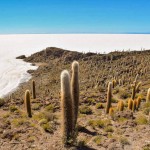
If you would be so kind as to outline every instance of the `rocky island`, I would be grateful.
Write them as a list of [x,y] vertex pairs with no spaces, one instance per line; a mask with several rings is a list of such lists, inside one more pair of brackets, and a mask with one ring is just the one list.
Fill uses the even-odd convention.
[[[14,149],[19,150],[31,149],[38,150],[63,150],[67,149],[90,150],[150,150],[150,64],[150,50],[140,51],[124,51],[120,52],[116,51],[108,54],[88,53],[83,53],[61,49],[54,47],[49,47],[28,57],[21,56],[25,61],[33,64],[39,66],[37,70],[29,70],[28,72],[32,75],[32,79],[27,82],[20,85],[16,91],[3,99],[0,99],[0,148],[6,150]],[[64,109],[62,104],[61,106],[62,95],[60,74],[64,70],[69,70],[70,78],[73,73],[72,64],[75,60],[79,65],[79,92],[77,89],[79,96],[79,104],[74,105],[72,109],[77,106],[78,112],[76,124],[74,122],[75,130],[75,136],[69,139],[66,136],[67,142],[64,143],[62,129],[62,112]],[[30,106],[30,112],[25,108]],[[66,126],[69,132],[70,127]],[[71,98],[67,101],[70,102]]]

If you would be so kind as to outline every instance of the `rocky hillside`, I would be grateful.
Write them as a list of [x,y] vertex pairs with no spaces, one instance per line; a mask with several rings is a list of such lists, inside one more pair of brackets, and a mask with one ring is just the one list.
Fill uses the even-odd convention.
[[[40,67],[35,71],[31,70],[27,71],[33,75],[32,79],[28,82],[20,85],[19,89],[3,100],[0,100],[0,109],[1,113],[0,118],[0,145],[1,149],[19,149],[54,150],[68,149],[95,150],[150,150],[150,119],[149,115],[150,109],[150,102],[146,102],[147,91],[150,87],[150,50],[144,51],[122,52],[114,52],[107,54],[85,53],[87,54],[51,47],[32,55],[24,60]],[[62,142],[61,122],[62,110],[60,103],[60,75],[63,70],[66,69],[72,74],[71,65],[74,60],[79,61],[79,80],[80,92],[78,122],[77,120],[78,127],[77,140],[73,142],[73,144],[66,148]],[[31,96],[31,102],[32,118],[28,117],[24,104],[24,97],[26,89],[30,90]],[[111,81],[113,86],[112,89],[111,108],[109,108],[110,112],[106,115],[108,86]],[[32,80],[36,81],[35,82],[36,98],[33,98],[32,85]],[[129,108],[129,101],[136,102],[140,100],[140,105],[135,104],[135,107]],[[134,80],[138,86],[137,88],[133,99]],[[120,103],[123,103],[122,108],[119,108]]]

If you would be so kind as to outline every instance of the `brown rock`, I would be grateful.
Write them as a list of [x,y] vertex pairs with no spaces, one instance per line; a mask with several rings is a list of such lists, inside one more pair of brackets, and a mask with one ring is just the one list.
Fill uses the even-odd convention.
[[25,59],[27,57],[25,55],[21,55],[21,56],[16,57],[16,59]]

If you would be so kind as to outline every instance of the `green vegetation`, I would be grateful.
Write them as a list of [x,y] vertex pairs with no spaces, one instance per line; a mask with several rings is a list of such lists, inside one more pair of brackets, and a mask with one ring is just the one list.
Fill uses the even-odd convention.
[[130,144],[127,138],[125,137],[120,137],[120,139],[119,140],[122,145],[129,145]]
[[32,105],[32,109],[35,110],[40,110],[41,106],[41,104],[40,103],[36,103]]
[[125,91],[121,91],[119,92],[120,96],[121,99],[126,99],[130,97],[130,94]]
[[18,108],[17,107],[12,105],[12,106],[9,107],[10,112],[14,112],[18,110]]
[[146,117],[144,117],[146,116],[141,114],[137,116],[136,120],[135,120],[138,125],[141,125],[148,124],[148,121]]
[[55,106],[53,104],[49,104],[49,105],[45,107],[45,110],[52,113],[55,112]]
[[30,124],[29,121],[26,120],[26,118],[16,118],[18,119],[13,119],[12,122],[13,125],[17,127],[27,124]]
[[102,144],[101,143],[102,137],[100,136],[96,136],[93,141],[98,145]]
[[114,130],[112,126],[106,126],[104,129],[105,132],[114,132]]
[[105,106],[101,103],[97,103],[96,106],[97,109],[103,109],[104,107]]
[[85,114],[89,115],[92,114],[92,109],[88,106],[81,106],[80,108],[80,112],[81,114]]
[[103,120],[89,120],[88,125],[95,129],[96,127],[101,128],[103,128],[111,124],[111,121],[107,119]]

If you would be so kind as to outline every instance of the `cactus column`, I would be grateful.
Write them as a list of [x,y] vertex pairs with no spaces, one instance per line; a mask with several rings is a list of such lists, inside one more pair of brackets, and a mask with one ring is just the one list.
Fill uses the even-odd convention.
[[124,109],[124,102],[121,100],[119,103],[119,108],[118,109],[119,111],[123,111]]
[[147,103],[149,103],[150,101],[150,88],[149,88],[147,93],[146,102]]
[[35,85],[35,81],[33,79],[32,84],[32,95],[33,99],[37,99],[36,98]]
[[30,94],[29,90],[26,90],[25,95],[25,105],[28,116],[28,117],[32,117],[31,108],[30,98]]
[[62,117],[62,131],[63,141],[65,145],[67,145],[69,140],[71,139],[73,131],[73,118],[72,101],[71,97],[70,82],[70,76],[67,70],[64,70],[61,74],[61,101]]
[[132,97],[131,95],[132,100],[134,100],[136,92],[136,83],[135,80],[132,86]]
[[106,110],[106,114],[110,113],[109,112],[109,110],[111,106],[112,92],[112,83],[110,81],[108,85],[107,98]]
[[130,99],[128,101],[128,109],[131,110],[132,110],[133,105],[133,101],[134,100]]
[[74,125],[74,130],[76,125],[78,114],[79,99],[79,63],[76,61],[75,60],[72,64],[72,72],[71,87],[71,93],[73,105],[73,111]]

